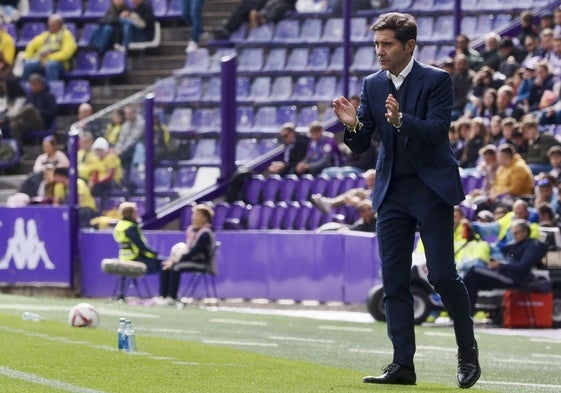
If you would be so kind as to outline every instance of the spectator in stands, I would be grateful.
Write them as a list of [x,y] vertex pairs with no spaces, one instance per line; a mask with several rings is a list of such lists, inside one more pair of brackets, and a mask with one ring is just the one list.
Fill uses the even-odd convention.
[[545,10],[545,11],[541,16],[540,14],[539,29],[540,33],[547,29],[553,29],[555,25],[554,17],[554,13],[553,12],[549,10]]
[[365,232],[369,232],[373,233],[376,232],[376,215],[372,208],[372,203],[369,199],[365,199],[360,201],[356,206],[360,218],[348,228],[351,230]]
[[484,91],[482,99],[479,101],[478,106],[474,109],[476,110],[474,115],[482,119],[484,124],[488,124],[491,117],[498,114],[497,101],[497,90],[493,88],[489,88]]
[[536,207],[538,214],[539,218],[538,225],[541,227],[557,227],[555,220],[555,215],[554,211],[551,206],[547,203],[542,203]]
[[144,135],[145,129],[145,119],[139,114],[138,114],[134,106],[129,105],[124,107],[124,116],[125,120],[122,125],[117,142],[114,147],[115,153],[119,156],[123,168],[127,169],[130,167],[134,153],[135,145],[141,140]]
[[0,3],[0,21],[4,23],[12,23],[18,21],[20,17],[19,7],[21,0],[2,0]]
[[260,10],[252,9],[249,14],[249,28],[252,29],[267,23],[275,23],[282,18],[287,11],[295,10],[295,5],[297,0],[268,0]]
[[69,69],[70,61],[76,52],[77,46],[74,36],[64,25],[63,17],[59,14],[54,14],[48,17],[48,30],[37,35],[26,45],[24,56],[24,63],[22,76],[22,80],[27,81],[30,75],[34,73],[44,74],[47,81],[52,81],[61,79],[65,71]]
[[94,142],[91,148],[98,158],[97,165],[92,168],[91,174],[88,180],[88,185],[91,189],[92,195],[102,198],[102,206],[104,206],[106,198],[107,198],[112,190],[120,187],[123,177],[123,171],[119,157],[114,153],[110,149],[109,143],[103,138],[99,137]]
[[483,96],[486,90],[490,88],[498,89],[502,85],[504,81],[500,79],[495,79],[499,77],[495,71],[487,67],[482,67],[479,72],[475,74],[474,80],[471,92],[468,95],[469,104],[467,108],[474,116],[477,110],[482,104]]
[[203,204],[193,206],[191,220],[191,224],[186,231],[186,239],[185,243],[187,252],[177,260],[169,258],[162,264],[162,276],[159,296],[156,300],[156,304],[161,305],[169,305],[173,304],[177,298],[177,294],[180,283],[181,273],[185,272],[202,271],[208,271],[213,269],[211,258],[211,252],[216,243],[215,236],[212,230],[211,225],[214,214],[213,210],[207,205]]
[[510,144],[503,144],[498,147],[498,154],[499,166],[497,170],[494,182],[490,192],[490,201],[495,202],[503,199],[526,195],[533,194],[534,181],[532,173],[530,169],[519,154],[515,152],[514,146]]
[[117,143],[120,133],[122,125],[124,121],[124,110],[120,109],[115,109],[111,114],[111,118],[109,123],[107,126],[104,137],[110,144],[112,147]]
[[202,11],[204,3],[204,0],[181,0],[181,15],[186,24],[191,26],[191,36],[188,42],[186,49],[186,53],[192,52],[198,49],[200,36],[203,32],[202,21]]
[[33,168],[33,172],[38,173],[43,172],[47,164],[52,164],[55,168],[62,167],[68,168],[70,164],[69,160],[65,153],[59,150],[57,145],[57,141],[54,135],[43,137],[42,145],[43,153],[36,158]]
[[3,67],[0,71],[0,75],[5,76],[5,72],[4,68],[8,68],[10,71],[14,64],[15,54],[16,51],[14,39],[6,29],[6,25],[4,23],[0,23],[0,53],[2,56],[1,60],[5,63],[0,65]]
[[233,10],[230,14],[226,22],[221,26],[215,29],[213,33],[215,39],[226,39],[234,32],[239,29],[242,25],[248,21],[249,15],[251,10],[260,10],[268,0],[241,0],[237,6]]
[[296,132],[294,124],[290,123],[286,123],[281,128],[279,135],[282,142],[285,146],[285,148],[282,161],[275,161],[270,164],[268,170],[270,173],[275,174],[284,175],[296,173],[296,165],[304,159],[310,142],[309,138],[305,135]]
[[496,114],[501,118],[511,117],[519,120],[524,114],[523,109],[518,106],[514,104],[514,91],[512,87],[506,84],[497,89],[496,106]]
[[498,67],[498,71],[507,78],[512,77],[516,70],[520,68],[520,62],[524,57],[525,53],[517,48],[511,38],[507,36],[502,38],[499,44],[499,52],[501,60]]
[[503,137],[497,145],[498,146],[504,143],[508,143],[513,144],[512,141],[512,136],[515,130],[519,129],[519,125],[515,118],[509,117],[507,117],[501,120],[501,130]]
[[92,149],[94,138],[92,133],[88,131],[81,131],[79,135],[79,148],[77,154],[77,166],[78,176],[88,183],[88,181],[99,164],[99,158]]
[[528,102],[529,112],[537,111],[541,108],[539,106],[543,95],[545,91],[553,91],[554,87],[555,79],[550,69],[549,64],[546,60],[541,60],[536,65],[536,75],[531,85],[528,98]]
[[519,287],[523,282],[529,278],[532,268],[537,266],[545,254],[545,247],[537,240],[529,238],[530,232],[530,224],[526,221],[517,219],[512,221],[511,228],[514,239],[514,243],[503,247],[502,251],[506,258],[500,261],[491,259],[486,267],[473,267],[467,271],[463,278],[469,294],[472,313],[475,312],[475,307],[477,300],[477,295],[480,290],[486,290]]
[[458,160],[460,159],[464,143],[464,141],[460,138],[458,128],[456,122],[452,122],[450,126],[448,134],[451,147],[455,158]]
[[[166,125],[160,122],[159,116],[154,116],[154,123],[153,127],[154,131],[153,147],[154,153],[154,161],[157,163],[165,159],[169,156],[168,152],[168,148],[170,140],[170,134]],[[146,160],[146,148],[143,138],[135,144],[135,149],[130,167],[144,168]]]
[[554,11],[554,25],[553,27],[555,35],[557,36],[561,35],[561,7],[557,7]]
[[133,42],[138,42],[149,41],[153,39],[155,26],[155,16],[150,2],[146,0],[131,0],[133,7],[129,10],[123,10],[120,15],[119,21],[121,25],[122,33],[122,39],[120,45],[117,45],[117,49],[127,51],[130,43]]
[[1,127],[5,138],[13,137],[10,131],[10,120],[22,111],[26,103],[27,97],[25,92],[18,79],[12,76],[6,80],[2,86],[4,87],[4,94],[0,117],[0,127]]
[[454,103],[452,111],[452,119],[453,121],[464,115],[465,108],[468,102],[468,95],[472,89],[475,77],[475,72],[470,67],[468,59],[466,55],[461,53],[454,56],[454,72],[452,76],[454,93]]
[[500,35],[494,32],[487,33],[485,44],[485,49],[481,53],[483,60],[482,66],[487,66],[494,70],[498,70],[501,59],[499,51],[499,46],[501,39]]
[[501,125],[502,118],[498,115],[494,115],[489,121],[488,132],[489,130],[488,137],[488,142],[496,146],[500,145],[503,141],[503,137]]
[[333,140],[324,134],[324,129],[322,125],[319,121],[314,121],[309,125],[310,140],[305,158],[296,165],[296,174],[300,175],[305,173],[309,173],[313,175],[317,175],[324,169],[335,165],[336,161],[337,148]]
[[556,179],[557,184],[559,177],[561,173],[561,146],[553,145],[547,152],[548,159],[552,169],[548,172]]
[[471,126],[469,135],[463,147],[460,159],[460,167],[465,168],[474,168],[479,157],[479,150],[488,143],[488,133],[484,121],[481,117],[477,117],[471,120],[472,125]]
[[526,51],[526,55],[521,63],[523,67],[527,62],[532,61],[538,60],[542,58],[544,54],[544,50],[540,47],[540,37],[536,36],[528,35],[525,39],[524,46]]
[[545,59],[549,62],[551,69],[552,74],[557,78],[561,78],[561,33],[554,36],[552,47],[551,51],[547,53]]
[[39,130],[50,129],[55,121],[58,108],[55,98],[49,91],[44,78],[39,74],[31,74],[29,78],[30,93],[27,98],[24,106],[19,112],[9,119],[9,125],[11,136],[21,143],[23,138],[27,132],[34,130]]
[[520,23],[520,31],[516,38],[517,38],[519,43],[524,44],[527,36],[539,36],[539,31],[538,27],[534,24],[535,17],[534,13],[530,10],[525,10],[520,13],[519,17]]
[[[77,181],[77,188],[79,211],[78,215],[80,227],[90,227],[90,220],[97,215],[97,209],[94,198],[93,198],[87,185],[82,179],[78,178]],[[54,179],[55,183],[53,195],[53,205],[61,205],[69,203],[69,183],[68,168],[56,168],[54,171]]]
[[315,194],[311,196],[312,203],[325,213],[329,213],[334,207],[345,206],[353,206],[358,207],[359,203],[364,200],[370,200],[372,196],[372,190],[374,186],[376,175],[376,171],[373,169],[368,169],[363,175],[365,182],[365,188],[354,188],[336,196],[331,198],[323,196],[320,194]]
[[542,59],[547,59],[549,62],[549,59],[554,50],[554,32],[552,28],[548,28],[540,32],[540,40],[539,42],[540,48],[543,52],[541,56]]
[[482,188],[472,190],[469,194],[470,196],[489,195],[494,184],[497,170],[499,166],[497,154],[497,146],[489,144],[481,148],[479,151],[480,160],[477,166],[477,172],[483,176]]
[[121,218],[116,225],[113,231],[113,238],[119,245],[119,259],[126,261],[137,261],[143,263],[147,266],[147,273],[150,274],[160,272],[162,260],[158,255],[157,251],[152,248],[148,243],[138,223],[139,216],[136,203],[132,202],[122,202],[119,207],[119,213]]
[[538,131],[538,121],[533,115],[526,115],[522,120],[521,128],[525,139],[528,144],[528,149],[525,158],[527,164],[534,174],[538,174],[540,172],[547,172],[551,170],[547,153],[552,146],[560,146],[561,144],[555,137],[547,133]]
[[475,49],[469,46],[470,42],[469,37],[464,34],[460,34],[456,36],[455,45],[455,55],[457,56],[461,54],[465,55],[471,70],[478,71],[481,67],[483,63],[483,59],[480,53]]
[[78,127],[83,131],[88,131],[92,133],[95,138],[102,136],[103,132],[103,126],[98,118],[92,119],[86,122],[83,120],[93,115],[93,108],[91,104],[87,103],[83,103],[79,105],[77,112]]
[[120,16],[125,11],[130,11],[130,7],[125,0],[111,0],[111,5],[106,11],[104,15],[98,22],[98,26],[93,31],[89,41],[90,46],[101,54],[110,48],[116,43],[120,43],[122,39],[122,30],[120,22]]
[[558,207],[558,196],[559,198],[558,190],[555,186],[555,178],[547,173],[540,173],[536,182],[534,204],[535,209],[542,204],[546,203],[556,211]]

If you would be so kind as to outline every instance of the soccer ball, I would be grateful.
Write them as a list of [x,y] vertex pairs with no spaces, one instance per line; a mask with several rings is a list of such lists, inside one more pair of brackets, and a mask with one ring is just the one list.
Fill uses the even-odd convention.
[[94,328],[98,326],[100,320],[100,316],[95,307],[88,303],[79,303],[73,307],[70,311],[68,315],[68,324],[73,327],[89,327]]
[[173,245],[170,252],[170,258],[174,263],[178,262],[182,255],[186,254],[188,252],[188,248],[185,242],[180,242]]

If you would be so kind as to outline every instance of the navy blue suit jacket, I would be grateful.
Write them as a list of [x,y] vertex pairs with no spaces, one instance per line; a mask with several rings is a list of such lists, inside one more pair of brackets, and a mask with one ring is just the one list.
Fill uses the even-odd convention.
[[372,134],[376,131],[380,133],[381,144],[379,154],[375,168],[377,172],[373,195],[373,209],[377,210],[384,199],[391,179],[394,149],[394,134],[398,134],[405,138],[406,151],[411,162],[421,180],[448,204],[455,205],[465,198],[459,174],[458,163],[453,154],[450,144],[448,134],[451,121],[451,111],[453,103],[453,93],[452,82],[449,74],[440,69],[415,62],[412,69],[407,77],[406,106],[399,108],[403,115],[403,123],[399,131],[388,123],[385,117],[385,101],[389,93],[389,82],[386,71],[380,71],[365,78],[363,82],[360,106],[358,110],[359,121],[364,125],[356,134],[345,130],[345,142],[354,152],[359,153],[366,151],[370,145]]

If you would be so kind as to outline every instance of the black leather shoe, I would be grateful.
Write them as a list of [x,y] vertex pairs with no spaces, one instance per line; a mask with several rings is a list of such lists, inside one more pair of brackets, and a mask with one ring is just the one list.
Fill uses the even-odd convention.
[[416,375],[414,370],[400,365],[396,363],[392,363],[382,368],[383,373],[380,377],[367,376],[363,378],[363,383],[384,384],[416,385]]
[[480,377],[481,373],[481,370],[478,359],[478,351],[477,342],[472,347],[466,350],[458,350],[458,373],[457,380],[459,388],[470,388],[475,384]]

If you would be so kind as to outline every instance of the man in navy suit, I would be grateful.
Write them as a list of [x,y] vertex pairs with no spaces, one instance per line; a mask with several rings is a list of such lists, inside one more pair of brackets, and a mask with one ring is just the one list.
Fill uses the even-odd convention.
[[425,249],[430,281],[440,295],[453,320],[458,352],[457,384],[460,388],[472,387],[480,376],[477,345],[475,340],[467,290],[455,268],[453,242],[453,207],[464,198],[457,162],[453,155],[448,137],[453,101],[453,90],[450,75],[442,70],[419,63],[412,58],[416,44],[417,26],[413,15],[398,13],[388,13],[380,16],[373,26],[375,51],[381,70],[365,78],[362,89],[360,106],[357,111],[345,97],[336,98],[333,103],[336,116],[346,126],[345,142],[354,152],[361,153],[369,148],[372,135],[375,131],[380,134],[381,144],[375,169],[377,176],[373,192],[373,210],[377,212],[377,230],[382,268],[388,334],[393,344],[393,362],[384,368],[380,377],[366,376],[363,381],[367,383],[400,384],[416,384],[416,377],[413,359],[415,351],[413,300],[410,290],[410,275],[415,234],[418,227]]

